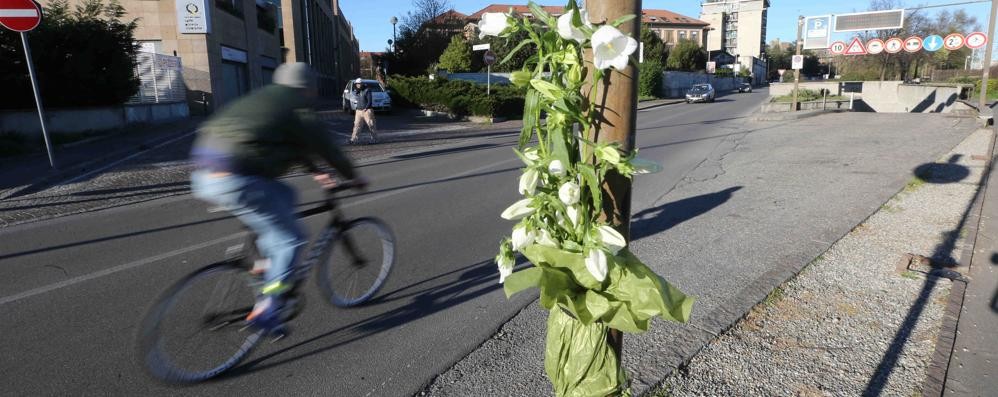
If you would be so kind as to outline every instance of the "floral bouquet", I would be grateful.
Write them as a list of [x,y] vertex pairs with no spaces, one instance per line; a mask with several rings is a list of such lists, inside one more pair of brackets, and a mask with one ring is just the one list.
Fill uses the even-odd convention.
[[[479,24],[481,35],[505,37],[524,30],[530,38],[520,43],[503,62],[525,46],[532,45],[538,49],[522,70],[512,73],[511,82],[527,89],[522,129],[516,154],[525,164],[518,188],[523,198],[506,209],[500,216],[517,222],[510,237],[502,240],[496,260],[507,297],[534,286],[540,289],[540,302],[549,312],[545,369],[558,396],[597,396],[629,394],[627,378],[607,337],[611,329],[634,333],[646,331],[653,316],[686,323],[694,301],[656,274],[630,252],[625,237],[600,217],[603,195],[601,188],[608,173],[617,173],[626,177],[661,170],[657,164],[636,158],[634,153],[623,153],[617,143],[603,144],[582,136],[596,129],[602,115],[592,97],[611,69],[624,70],[637,46],[636,40],[620,32],[617,27],[635,17],[627,16],[607,24],[591,24],[587,14],[571,1],[557,18],[530,2],[531,19],[511,13],[486,13]],[[523,254],[534,266],[514,272],[515,251]],[[592,50],[592,65],[583,61],[584,50]]]

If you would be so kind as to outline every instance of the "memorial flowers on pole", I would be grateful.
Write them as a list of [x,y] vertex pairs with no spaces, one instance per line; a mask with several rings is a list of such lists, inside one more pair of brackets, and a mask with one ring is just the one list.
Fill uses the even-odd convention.
[[[634,16],[628,16],[606,24],[592,24],[572,0],[557,19],[531,2],[529,18],[512,13],[486,13],[479,26],[482,36],[508,37],[515,32],[526,32],[528,37],[506,59],[525,46],[536,46],[537,52],[520,71],[512,73],[511,82],[527,89],[522,129],[516,154],[525,165],[517,188],[522,197],[501,213],[502,218],[516,222],[510,237],[502,240],[496,260],[507,297],[534,286],[540,289],[540,304],[550,311],[546,342],[545,369],[558,396],[599,396],[629,394],[627,379],[607,338],[610,328],[635,334],[646,331],[653,316],[680,322],[688,321],[694,299],[680,292],[633,255],[624,236],[601,218],[604,179],[608,172],[616,172],[627,177],[661,170],[657,164],[636,158],[634,153],[623,153],[618,145],[598,143],[585,137],[601,117],[593,87],[599,87],[612,69],[625,69],[637,47],[637,42],[616,28]],[[516,252],[527,258],[532,266],[515,272]],[[582,60],[584,50],[592,50],[593,62],[589,66]]]

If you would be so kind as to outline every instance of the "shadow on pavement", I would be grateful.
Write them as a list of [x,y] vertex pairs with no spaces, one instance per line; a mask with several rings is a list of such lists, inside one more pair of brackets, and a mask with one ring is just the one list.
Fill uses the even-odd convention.
[[[957,242],[970,217],[974,205],[984,189],[978,188],[963,214],[958,225],[952,230],[944,233],[944,241],[937,245],[932,254],[933,270],[928,274],[916,300],[912,305],[862,395],[867,396],[880,396],[899,361],[907,342],[911,338],[920,317],[929,301],[932,292],[942,277],[953,277],[954,273],[950,269],[959,265],[953,257]],[[920,165],[913,170],[914,175],[928,183],[937,184],[959,183],[970,175],[970,169],[956,163],[961,159],[961,155],[954,155],[945,163],[928,163]],[[991,171],[990,166],[978,182],[983,185]]]
[[646,209],[632,216],[631,233],[632,240],[636,240],[663,232],[679,224],[706,213],[730,200],[734,192],[741,190],[743,186],[736,186],[718,192],[692,197],[669,203],[656,207]]
[[[223,375],[218,379],[236,378],[319,354],[392,329],[472,300],[501,288],[494,261],[487,259],[453,271],[437,275],[379,296],[367,305],[382,304],[407,299],[406,304],[383,313],[340,327],[255,359],[242,365]],[[297,350],[306,348],[309,350],[281,358]]]

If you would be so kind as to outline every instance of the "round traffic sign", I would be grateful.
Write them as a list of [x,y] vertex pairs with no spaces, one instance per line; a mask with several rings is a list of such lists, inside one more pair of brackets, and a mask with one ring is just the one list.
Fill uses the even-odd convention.
[[879,39],[871,39],[867,44],[866,48],[868,53],[873,55],[881,53],[885,50],[885,44],[883,40]]
[[966,36],[965,43],[966,47],[971,49],[975,49],[980,48],[987,44],[989,38],[984,33],[980,32],[975,32]]
[[483,60],[486,65],[491,65],[495,63],[497,59],[497,57],[495,53],[490,50],[488,50],[484,53],[483,58]]
[[922,45],[923,49],[929,52],[935,52],[944,47],[944,41],[942,37],[938,35],[930,35],[925,38]]
[[830,47],[829,48],[830,52],[837,55],[841,54],[845,51],[846,47],[846,43],[845,43],[841,41],[837,41],[833,43],[832,43]]
[[42,17],[41,7],[35,2],[31,0],[0,0],[0,25],[16,32],[26,32],[34,29],[40,24]]
[[915,36],[911,36],[904,41],[904,50],[910,53],[917,52],[922,49],[923,41],[921,37]]
[[894,37],[889,39],[885,42],[885,50],[891,54],[900,52],[904,47],[904,42],[899,38]]
[[965,38],[962,34],[958,33],[953,33],[948,35],[944,39],[944,46],[947,50],[954,51],[959,49],[963,46],[965,42]]

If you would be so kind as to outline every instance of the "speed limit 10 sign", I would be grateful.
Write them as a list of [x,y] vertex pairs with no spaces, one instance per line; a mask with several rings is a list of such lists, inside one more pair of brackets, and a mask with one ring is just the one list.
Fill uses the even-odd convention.
[[841,54],[845,51],[846,47],[846,43],[845,43],[841,41],[835,41],[829,48],[830,52],[834,54]]

